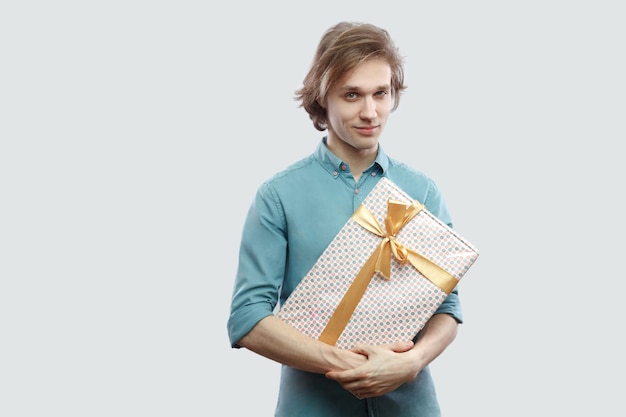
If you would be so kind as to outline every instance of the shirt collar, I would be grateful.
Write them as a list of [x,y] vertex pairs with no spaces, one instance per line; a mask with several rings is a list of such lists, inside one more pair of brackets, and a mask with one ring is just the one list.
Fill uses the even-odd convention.
[[[330,151],[326,145],[327,137],[325,136],[318,144],[315,153],[315,157],[328,172],[332,174],[335,172],[340,171],[344,162]],[[389,167],[389,159],[379,142],[377,157],[372,165],[365,171],[369,171],[376,166],[380,167],[381,173],[383,176]]]

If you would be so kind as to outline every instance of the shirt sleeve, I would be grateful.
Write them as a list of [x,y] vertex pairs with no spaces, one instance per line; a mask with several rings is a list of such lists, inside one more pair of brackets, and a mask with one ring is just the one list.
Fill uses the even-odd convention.
[[460,301],[458,291],[456,287],[446,298],[442,304],[439,307],[434,314],[448,314],[452,316],[459,324],[463,323],[463,319]]
[[277,302],[281,285],[284,278],[287,245],[286,232],[286,224],[280,202],[271,188],[268,184],[264,184],[259,189],[245,219],[239,253],[238,267],[235,279],[232,297],[230,314],[227,325],[231,346],[236,348],[241,347],[236,343],[244,336],[262,319],[272,314]]

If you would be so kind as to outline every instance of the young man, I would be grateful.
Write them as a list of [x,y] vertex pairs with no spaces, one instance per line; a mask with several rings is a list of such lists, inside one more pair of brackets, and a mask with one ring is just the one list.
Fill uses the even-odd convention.
[[360,346],[352,350],[343,350],[304,335],[273,315],[274,307],[285,300],[381,177],[387,177],[415,199],[423,203],[429,211],[451,227],[451,220],[440,192],[435,183],[423,174],[385,154],[379,142],[390,113],[397,108],[401,93],[405,90],[402,58],[386,30],[370,24],[342,22],[329,29],[321,39],[313,64],[296,96],[318,130],[327,132],[312,155],[276,174],[260,187],[247,215],[242,236],[238,270],[234,286],[228,329],[231,345],[236,348],[243,347],[282,364],[280,387],[275,416],[357,417],[362,416],[440,416],[439,406],[428,366],[454,339],[462,319],[457,290],[451,293],[414,340],[400,340],[390,345]]

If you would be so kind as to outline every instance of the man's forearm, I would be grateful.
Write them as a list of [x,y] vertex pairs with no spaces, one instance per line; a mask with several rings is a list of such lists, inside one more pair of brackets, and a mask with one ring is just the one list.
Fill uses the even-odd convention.
[[305,371],[323,374],[332,370],[342,370],[351,369],[363,363],[368,359],[363,356],[346,350],[340,349],[306,336],[288,324],[273,316],[268,316],[260,321],[249,333],[240,340],[238,344],[256,353],[285,365]]
[[412,350],[416,355],[416,360],[418,361],[420,370],[424,368],[439,356],[455,339],[458,331],[458,322],[451,316],[447,314],[436,314],[430,318],[424,327],[420,332],[417,340]]

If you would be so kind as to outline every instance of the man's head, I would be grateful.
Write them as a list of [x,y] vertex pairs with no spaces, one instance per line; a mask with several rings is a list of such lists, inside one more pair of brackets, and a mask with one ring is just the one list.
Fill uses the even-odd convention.
[[404,79],[403,61],[393,41],[387,31],[371,24],[361,23],[341,22],[328,30],[321,39],[310,70],[303,82],[303,87],[296,92],[296,99],[301,101],[301,105],[308,113],[316,129],[323,131],[328,127],[327,108],[327,96],[330,89],[349,72],[362,63],[369,60],[383,60],[388,64],[391,70],[391,77],[390,84],[393,103],[392,111],[397,108],[401,93],[405,90]]

